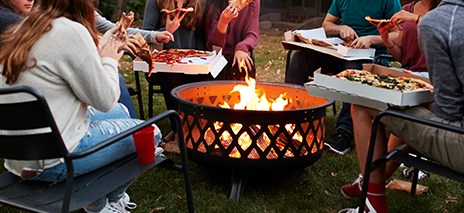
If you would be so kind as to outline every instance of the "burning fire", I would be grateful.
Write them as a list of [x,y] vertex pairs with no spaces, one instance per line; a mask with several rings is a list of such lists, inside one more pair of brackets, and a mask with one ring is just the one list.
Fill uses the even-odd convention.
[[[286,93],[282,94],[275,100],[270,100],[266,97],[266,93],[256,88],[256,82],[254,78],[250,78],[246,67],[244,61],[240,61],[240,66],[245,70],[246,74],[245,80],[248,85],[236,85],[230,93],[239,92],[241,98],[240,102],[231,107],[228,103],[218,105],[223,108],[233,109],[254,110],[263,110],[282,111],[286,105],[288,105],[289,101],[286,97]],[[249,134],[245,131],[238,137],[238,143],[243,150],[246,150],[251,145],[252,140]],[[264,132],[257,141],[258,147],[263,151],[270,145],[271,140]],[[224,131],[220,137],[221,142],[226,149],[231,144],[233,139],[231,135],[228,131]],[[239,123],[231,124],[231,129],[236,135],[244,125]],[[235,146],[229,155],[232,158],[239,158],[242,156]],[[247,158],[252,159],[259,159],[259,155],[256,150],[252,150]],[[293,136],[292,140],[296,140],[301,143],[303,139],[302,135],[297,131]],[[295,128],[295,124],[287,124],[285,127],[289,134],[292,134]],[[272,148],[267,157],[269,159],[275,159],[278,157],[276,152]],[[222,127],[222,122],[215,121],[213,125],[218,132]],[[249,127],[251,131],[255,133],[261,128],[260,125],[254,125]],[[285,152],[285,157],[294,157],[294,154],[290,148]],[[286,143],[277,143],[278,148],[282,151],[285,147]]]
[[[240,66],[245,70],[246,74],[245,80],[249,86],[242,85],[238,85],[234,87],[231,93],[236,92],[240,92],[241,102],[236,104],[231,108],[235,109],[254,110],[266,110],[279,111],[283,110],[286,105],[288,105],[288,99],[286,99],[286,93],[280,95],[277,99],[273,101],[266,98],[266,94],[259,89],[256,89],[256,83],[255,79],[248,76],[247,66],[246,68],[244,61],[240,61]],[[219,107],[231,109],[228,103],[224,102],[225,103]]]

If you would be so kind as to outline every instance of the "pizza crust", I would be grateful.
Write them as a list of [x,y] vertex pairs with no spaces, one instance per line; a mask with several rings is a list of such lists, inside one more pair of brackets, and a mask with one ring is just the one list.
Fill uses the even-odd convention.
[[323,46],[334,46],[334,44],[321,40],[317,39],[311,39],[311,43],[314,45]]
[[173,10],[163,9],[162,8],[161,12],[164,12],[168,14],[173,13],[180,11],[187,12],[193,12],[194,10],[194,8],[192,7],[188,7],[190,8],[177,8]]
[[124,13],[123,11],[120,21],[116,22],[116,26],[117,25],[121,24],[121,27],[119,31],[119,35],[124,37],[125,36],[127,35],[127,30],[130,26],[134,19],[134,13],[131,11],[126,15],[125,11]]

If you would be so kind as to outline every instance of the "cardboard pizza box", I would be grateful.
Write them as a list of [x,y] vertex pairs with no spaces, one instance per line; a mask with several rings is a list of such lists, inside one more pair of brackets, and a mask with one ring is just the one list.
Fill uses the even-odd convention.
[[[182,73],[187,74],[207,74],[211,72],[213,77],[217,76],[222,69],[227,65],[227,61],[222,54],[222,48],[214,46],[213,55],[211,56],[185,58],[181,60],[186,64],[175,64],[170,66],[165,63],[155,62],[153,71],[154,73],[159,72]],[[137,57],[133,62],[133,71],[149,72],[149,68],[148,64],[144,61]]]
[[376,50],[372,48],[368,49],[358,49],[346,48],[342,48],[339,53],[338,49],[340,45],[328,48],[326,47],[315,45],[305,43],[298,38],[298,37],[293,34],[293,31],[288,31],[284,33],[285,41],[281,42],[285,50],[296,50],[305,48],[320,52],[349,61],[358,60],[372,60]]
[[[321,73],[321,67],[314,74],[314,82],[310,82],[305,84],[306,89],[310,95],[332,99],[340,101],[352,103],[382,110],[386,109],[390,106],[398,107],[401,108],[409,106],[414,106],[433,101],[433,94],[428,90],[410,91],[402,92],[358,83],[341,79]],[[421,77],[410,73],[406,73],[378,65],[372,64],[365,64],[363,69],[378,74],[389,74],[395,77],[410,77],[430,82],[427,78]]]

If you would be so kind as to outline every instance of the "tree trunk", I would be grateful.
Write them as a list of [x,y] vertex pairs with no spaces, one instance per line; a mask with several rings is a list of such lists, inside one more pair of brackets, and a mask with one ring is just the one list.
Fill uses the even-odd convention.
[[122,12],[126,12],[126,9],[128,0],[117,0],[117,1],[114,14],[112,15],[111,20],[112,22],[116,22],[120,20],[122,13]]

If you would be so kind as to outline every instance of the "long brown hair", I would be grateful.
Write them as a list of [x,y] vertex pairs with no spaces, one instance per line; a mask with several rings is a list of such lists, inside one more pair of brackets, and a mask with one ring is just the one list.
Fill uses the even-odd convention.
[[14,13],[19,14],[19,13],[15,7],[13,5],[11,1],[12,0],[0,0],[0,7],[3,7],[9,10]]
[[3,66],[2,74],[7,78],[6,84],[14,83],[18,78],[21,71],[25,68],[32,68],[37,64],[34,58],[34,64],[27,64],[26,60],[35,42],[45,33],[52,29],[51,22],[55,19],[61,17],[65,17],[71,20],[82,24],[90,33],[96,46],[98,46],[98,41],[94,18],[94,8],[91,0],[40,0],[35,10],[31,11],[25,19],[3,33],[0,37],[0,62]]
[[[180,25],[187,29],[195,29],[196,24],[200,23],[202,18],[202,4],[201,0],[189,0],[187,5],[186,8],[190,7],[194,8],[194,12],[188,12],[182,20]],[[157,0],[157,4],[159,9],[165,9],[172,10],[176,9],[175,0]],[[162,13],[161,18],[161,22],[164,27],[166,24],[166,19],[167,13]],[[175,17],[176,13],[172,13],[171,12],[170,17],[172,19]]]

